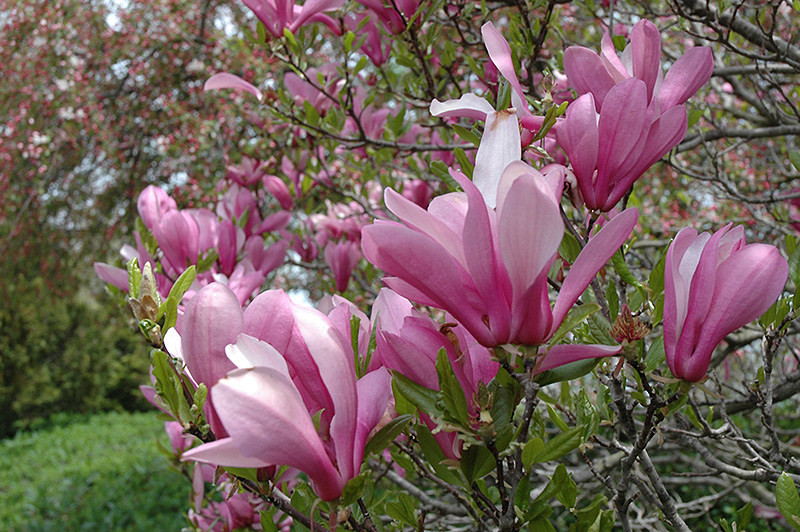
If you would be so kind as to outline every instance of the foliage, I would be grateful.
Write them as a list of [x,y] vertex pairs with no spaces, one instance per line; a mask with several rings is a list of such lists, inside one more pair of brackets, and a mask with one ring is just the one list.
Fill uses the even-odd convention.
[[146,349],[141,346],[127,320],[120,316],[118,306],[108,301],[99,304],[83,295],[62,297],[51,292],[43,278],[27,279],[20,277],[16,279],[6,279],[3,288],[4,304],[0,310],[0,434],[6,436],[36,420],[58,412],[87,413],[123,408],[129,410],[142,409],[146,404],[136,388],[147,379]]
[[17,532],[76,530],[121,531],[178,530],[186,523],[181,511],[188,498],[188,488],[177,473],[170,471],[167,459],[157,450],[156,441],[166,443],[161,422],[152,414],[109,413],[87,417],[60,417],[50,428],[18,433],[14,438],[0,441],[0,519],[5,530]]

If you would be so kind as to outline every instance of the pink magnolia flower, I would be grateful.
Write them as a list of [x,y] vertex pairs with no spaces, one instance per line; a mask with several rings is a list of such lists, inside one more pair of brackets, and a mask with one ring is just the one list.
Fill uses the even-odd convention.
[[578,186],[578,191],[587,208],[604,212],[613,209],[640,176],[679,142],[684,137],[687,127],[686,109],[683,105],[674,106],[659,116],[654,116],[653,107],[648,105],[645,82],[632,78],[621,82],[610,89],[605,96],[600,113],[596,113],[594,96],[590,93],[581,96],[568,107],[565,120],[559,125],[556,133],[558,142],[569,158]]
[[161,188],[149,184],[140,194],[137,201],[137,208],[140,216],[145,225],[151,232],[159,222],[168,212],[177,210],[176,202]]
[[683,139],[687,128],[685,103],[711,76],[713,69],[713,55],[709,48],[695,47],[678,59],[664,78],[660,65],[661,46],[659,30],[650,22],[642,19],[631,31],[631,42],[619,58],[608,33],[603,38],[601,55],[583,47],[569,47],[564,53],[564,68],[570,82],[582,96],[569,106],[565,119],[557,129],[557,140],[569,158],[579,187],[578,203],[582,199],[587,208],[604,212],[611,210],[644,172]]
[[[598,272],[629,235],[638,219],[638,211],[629,209],[612,219],[586,246],[572,267],[562,286],[554,307],[550,304],[547,275],[565,231],[558,207],[563,172],[551,172],[544,175],[517,160],[503,171],[497,193],[497,211],[489,208],[475,185],[461,174],[451,172],[464,189],[465,193],[451,193],[435,198],[426,211],[391,190],[386,191],[385,204],[402,222],[378,221],[362,230],[362,245],[365,258],[391,275],[383,281],[397,293],[419,303],[447,310],[484,346],[491,347],[507,343],[542,345],[550,339],[572,306]],[[589,356],[602,356],[593,347],[566,345],[551,349],[544,363],[558,365]]]
[[340,242],[328,242],[324,251],[324,258],[334,275],[336,290],[340,292],[346,291],[354,268],[356,267],[361,257],[359,246],[356,242],[348,241]]
[[665,77],[662,72],[660,63],[661,49],[661,39],[659,31],[653,23],[647,20],[641,20],[631,30],[630,43],[619,57],[608,32],[603,36],[600,55],[587,48],[575,46],[567,48],[564,54],[564,68],[570,82],[579,94],[593,93],[597,111],[601,109],[607,94],[615,85],[627,79],[634,78],[642,81],[646,88],[646,103],[656,105],[656,116],[677,105],[683,104],[710,79],[714,64],[711,49],[707,47],[693,47],[673,64]]
[[781,293],[788,276],[788,263],[776,247],[764,244],[746,244],[743,226],[732,228],[730,224],[711,235],[706,232],[699,235],[693,228],[684,228],[676,236],[667,253],[665,266],[664,341],[667,362],[675,377],[694,382],[703,379],[707,372],[714,349],[727,335],[759,317],[775,302]]
[[[335,327],[328,317],[316,310],[295,305],[283,291],[267,291],[258,296],[245,311],[244,331],[254,336],[241,335],[235,344],[228,347],[228,356],[238,366],[212,388],[210,398],[229,436],[200,446],[183,454],[182,458],[231,467],[264,467],[270,465],[289,465],[306,473],[318,495],[324,500],[334,500],[340,496],[347,481],[359,474],[365,445],[370,432],[383,417],[391,393],[389,373],[384,370],[373,371],[356,381],[353,363]],[[311,416],[322,410],[317,429]]]

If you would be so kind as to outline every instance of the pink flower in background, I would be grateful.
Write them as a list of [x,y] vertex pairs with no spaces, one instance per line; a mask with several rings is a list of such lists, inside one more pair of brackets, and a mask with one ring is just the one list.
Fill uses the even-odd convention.
[[742,327],[760,316],[775,302],[781,293],[788,276],[788,263],[776,247],[764,244],[746,244],[743,227],[729,225],[712,234],[706,233],[698,234],[693,228],[684,228],[676,236],[667,252],[665,269],[664,342],[667,362],[674,376],[689,381],[699,381],[706,376],[714,349],[728,334]]
[[350,241],[345,241],[341,242],[328,242],[325,248],[324,254],[324,258],[334,275],[336,290],[340,292],[346,291],[353,271],[361,258],[360,247],[358,243]]

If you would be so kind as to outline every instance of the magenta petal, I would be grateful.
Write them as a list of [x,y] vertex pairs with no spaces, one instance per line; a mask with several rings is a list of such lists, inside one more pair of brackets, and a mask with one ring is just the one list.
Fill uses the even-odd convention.
[[662,111],[666,110],[673,106],[683,104],[703,86],[708,82],[713,72],[714,64],[713,53],[709,47],[696,47],[691,49],[679,58],[668,71],[660,88],[658,96],[659,105]]
[[591,282],[599,271],[627,239],[637,222],[639,214],[637,208],[629,208],[616,216],[601,229],[589,242],[584,248],[572,266],[562,286],[553,309],[553,330],[557,329],[574,303]]
[[647,20],[640,20],[631,31],[632,63],[632,75],[644,82],[647,88],[647,103],[652,99],[658,76],[660,72],[661,40],[660,33],[654,24]]
[[248,82],[235,75],[227,73],[218,73],[209,78],[204,85],[204,90],[231,89],[241,90],[253,94],[260,102],[263,96],[260,90]]
[[614,87],[615,81],[611,76],[597,53],[584,47],[571,46],[565,50],[563,59],[564,69],[570,83],[580,95],[592,92],[598,112],[609,90]]
[[356,473],[360,471],[364,447],[367,442],[367,438],[370,433],[382,419],[386,411],[387,405],[392,394],[391,381],[391,374],[384,368],[380,368],[367,374],[357,382],[358,396],[358,418],[354,445],[353,462],[353,469]]
[[597,125],[597,115],[593,96],[589,93],[578,98],[567,108],[565,120],[557,130],[557,139],[568,156],[583,197],[591,205],[595,205],[594,173],[597,165],[599,141]]
[[733,254],[719,265],[717,272],[717,280],[709,310],[698,341],[693,353],[683,364],[683,378],[690,381],[696,381],[702,379],[708,369],[711,356],[716,345],[727,335],[759,317],[778,299],[788,277],[788,263],[776,247],[764,244],[750,244]]
[[182,350],[187,367],[198,384],[203,383],[210,388],[230,370],[235,368],[225,354],[225,346],[234,343],[243,326],[242,309],[236,296],[226,285],[219,283],[211,283],[198,292],[188,304],[183,318],[181,338]]
[[290,27],[290,31],[295,32],[313,17],[323,12],[341,8],[344,4],[344,0],[307,0],[303,5],[299,15],[292,23]]
[[612,356],[618,354],[621,350],[621,346],[591,345],[583,345],[564,344],[553,346],[549,349],[545,358],[535,370],[536,374],[563,366],[563,365],[585,359]]
[[511,49],[507,41],[491,22],[487,22],[482,26],[481,31],[487,51],[492,62],[500,73],[506,78],[518,97],[515,106],[519,104],[523,107],[517,110],[522,114],[528,112],[525,96],[516,74],[513,63]]

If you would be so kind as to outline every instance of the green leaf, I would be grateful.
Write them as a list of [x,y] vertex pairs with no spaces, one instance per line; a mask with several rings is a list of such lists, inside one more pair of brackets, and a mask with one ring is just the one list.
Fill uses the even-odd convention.
[[456,472],[449,469],[445,462],[446,458],[438,443],[435,439],[429,428],[423,424],[415,425],[415,429],[417,436],[417,440],[421,449],[427,460],[433,468],[439,478],[447,482],[460,485],[463,484],[461,477]]
[[580,445],[581,441],[581,427],[574,427],[565,431],[546,442],[543,450],[536,458],[536,462],[546,462],[557,459],[572,451]]
[[352,45],[356,37],[354,33],[348,30],[344,37],[343,42],[344,50],[347,55],[352,51]]
[[454,148],[454,154],[455,158],[461,170],[468,178],[472,179],[474,169],[474,165],[470,162],[462,148]]
[[364,449],[364,456],[372,453],[379,454],[400,434],[405,430],[409,423],[413,420],[414,416],[406,414],[397,417],[385,425],[369,440]]
[[592,314],[600,310],[600,306],[596,303],[590,302],[573,308],[568,314],[553,336],[550,341],[550,345],[555,345],[567,335],[572,329],[585,320]]
[[[790,161],[797,171],[800,171],[800,151],[790,151],[789,154],[789,159]],[[795,8],[797,11],[797,2],[795,2]]]
[[403,492],[399,492],[397,501],[388,502],[385,507],[387,515],[393,519],[405,525],[410,526],[416,529],[418,525],[415,510],[416,506],[410,496]]
[[559,255],[565,259],[568,263],[574,263],[581,251],[581,247],[575,237],[569,232],[565,231],[558,251]]
[[346,483],[339,501],[342,506],[348,506],[356,502],[360,498],[368,484],[372,480],[370,471],[368,470],[363,473],[351,479]]
[[523,464],[527,470],[537,461],[536,459],[543,449],[545,445],[543,440],[541,438],[535,437],[526,442],[522,451],[522,458]]
[[645,357],[644,363],[646,372],[652,371],[663,364],[665,361],[665,350],[663,341],[663,337],[660,337],[652,342]]
[[784,517],[789,525],[793,527],[795,530],[800,531],[800,521],[797,520],[800,518],[800,498],[795,483],[789,474],[783,472],[777,481],[776,486],[776,499],[778,508],[780,512]]
[[138,259],[134,257],[127,264],[129,291],[129,297],[134,298],[139,298],[139,292],[142,277],[140,268],[138,263]]
[[393,371],[393,388],[395,392],[399,392],[406,400],[418,408],[422,412],[437,417],[442,417],[443,413],[437,405],[437,392],[422,386],[412,381],[400,373]]
[[800,246],[798,246],[790,256],[789,261],[789,276],[792,281],[796,286],[800,286]]
[[438,404],[444,412],[445,419],[456,423],[463,427],[469,428],[469,412],[464,392],[454,373],[451,363],[444,348],[441,348],[437,355],[436,369],[439,381],[440,392],[437,394]]
[[257,470],[253,468],[222,467],[223,469],[231,475],[249,480],[254,482],[258,482],[257,474]]
[[319,113],[316,109],[308,100],[303,100],[303,107],[305,115],[305,120],[307,124],[313,128],[315,128],[319,125],[320,119]]
[[258,21],[257,26],[257,32],[258,42],[262,44],[266,42],[266,29],[264,23],[260,21]]
[[751,520],[753,513],[753,507],[752,502],[748,502],[745,506],[737,510],[737,522],[739,531],[744,531],[749,524]]
[[613,322],[618,317],[619,311],[619,297],[615,283],[610,281],[607,286],[605,293],[610,315]]
[[490,451],[485,447],[481,445],[473,445],[462,452],[461,463],[461,469],[464,474],[468,485],[483,477],[495,469],[496,465],[496,460]]
[[481,139],[476,133],[471,130],[458,125],[459,124],[453,124],[452,127],[456,134],[465,141],[470,143],[477,147],[480,143]]
[[545,386],[549,384],[577,379],[591,372],[600,362],[599,358],[576,361],[541,373],[534,378],[535,382],[541,386]]
[[633,275],[628,268],[621,250],[617,250],[612,257],[612,263],[615,270],[622,280],[628,284],[635,287],[640,288],[643,286]]
[[648,280],[648,284],[653,296],[653,297],[663,292],[665,284],[664,283],[665,266],[666,258],[666,251],[664,251],[656,265],[651,272]]
[[185,292],[190,288],[196,277],[196,268],[194,265],[190,265],[177,279],[170,290],[168,297],[174,297],[177,303],[180,303]]
[[566,424],[552,405],[548,403],[546,406],[548,411],[548,415],[552,422],[563,432],[569,429],[568,425]]

